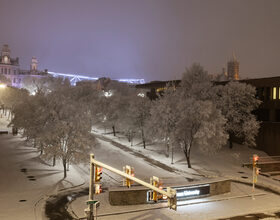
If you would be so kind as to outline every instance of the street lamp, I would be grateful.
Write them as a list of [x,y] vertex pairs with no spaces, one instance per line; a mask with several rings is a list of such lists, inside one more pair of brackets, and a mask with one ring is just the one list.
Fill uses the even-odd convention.
[[0,89],[3,89],[7,87],[7,85],[2,83],[0,83]]

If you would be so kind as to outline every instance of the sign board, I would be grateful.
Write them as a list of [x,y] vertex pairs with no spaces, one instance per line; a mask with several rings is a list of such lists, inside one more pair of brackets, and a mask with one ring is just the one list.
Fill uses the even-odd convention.
[[95,200],[90,200],[86,201],[87,206],[88,205],[93,204],[97,207],[101,206],[100,205],[100,202]]
[[[176,190],[176,193],[177,201],[190,199],[193,198],[197,198],[203,196],[209,195],[210,193],[210,185],[208,184],[202,184],[204,185],[191,186],[173,187],[172,188]],[[151,201],[149,194],[153,192],[151,190],[147,192],[147,200],[148,202]],[[160,200],[164,201],[168,198],[165,197],[159,197],[158,200],[159,202]]]

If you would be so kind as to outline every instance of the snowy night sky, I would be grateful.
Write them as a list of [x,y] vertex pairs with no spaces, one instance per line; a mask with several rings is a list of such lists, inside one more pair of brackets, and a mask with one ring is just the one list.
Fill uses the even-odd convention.
[[21,68],[28,69],[32,55],[37,57],[39,62],[39,68],[62,73],[74,73],[100,77],[105,76],[113,78],[143,78],[147,81],[180,79],[182,72],[194,62],[199,62],[210,73],[220,73],[222,68],[231,57],[233,50],[240,62],[240,78],[253,78],[279,75],[280,31],[280,0],[141,0],[27,0],[0,0],[0,45],[9,44],[13,57],[19,57]]

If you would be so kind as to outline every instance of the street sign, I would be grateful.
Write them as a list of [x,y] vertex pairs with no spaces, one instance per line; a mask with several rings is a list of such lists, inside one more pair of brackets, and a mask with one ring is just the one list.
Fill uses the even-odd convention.
[[99,207],[100,203],[99,201],[95,200],[90,200],[86,201],[87,206],[88,205],[93,204],[95,204],[96,207]]

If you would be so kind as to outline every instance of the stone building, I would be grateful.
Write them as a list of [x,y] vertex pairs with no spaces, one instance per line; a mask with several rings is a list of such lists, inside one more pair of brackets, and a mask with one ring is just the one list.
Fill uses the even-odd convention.
[[229,62],[228,60],[227,67],[227,76],[229,80],[239,80],[239,63],[236,58],[234,54],[232,58]]
[[0,74],[3,74],[10,82],[10,86],[21,88],[25,77],[34,77],[38,78],[39,77],[46,76],[47,74],[47,70],[43,71],[39,71],[38,68],[38,60],[34,57],[32,57],[30,66],[30,70],[24,70],[20,69],[19,61],[19,57],[13,58],[11,56],[11,52],[9,47],[6,43],[2,48],[1,52],[0,61]]
[[1,74],[10,75],[14,75],[19,74],[19,59],[18,57],[13,59],[12,57],[11,59],[11,53],[8,45],[3,45],[1,52],[0,61],[0,72]]

